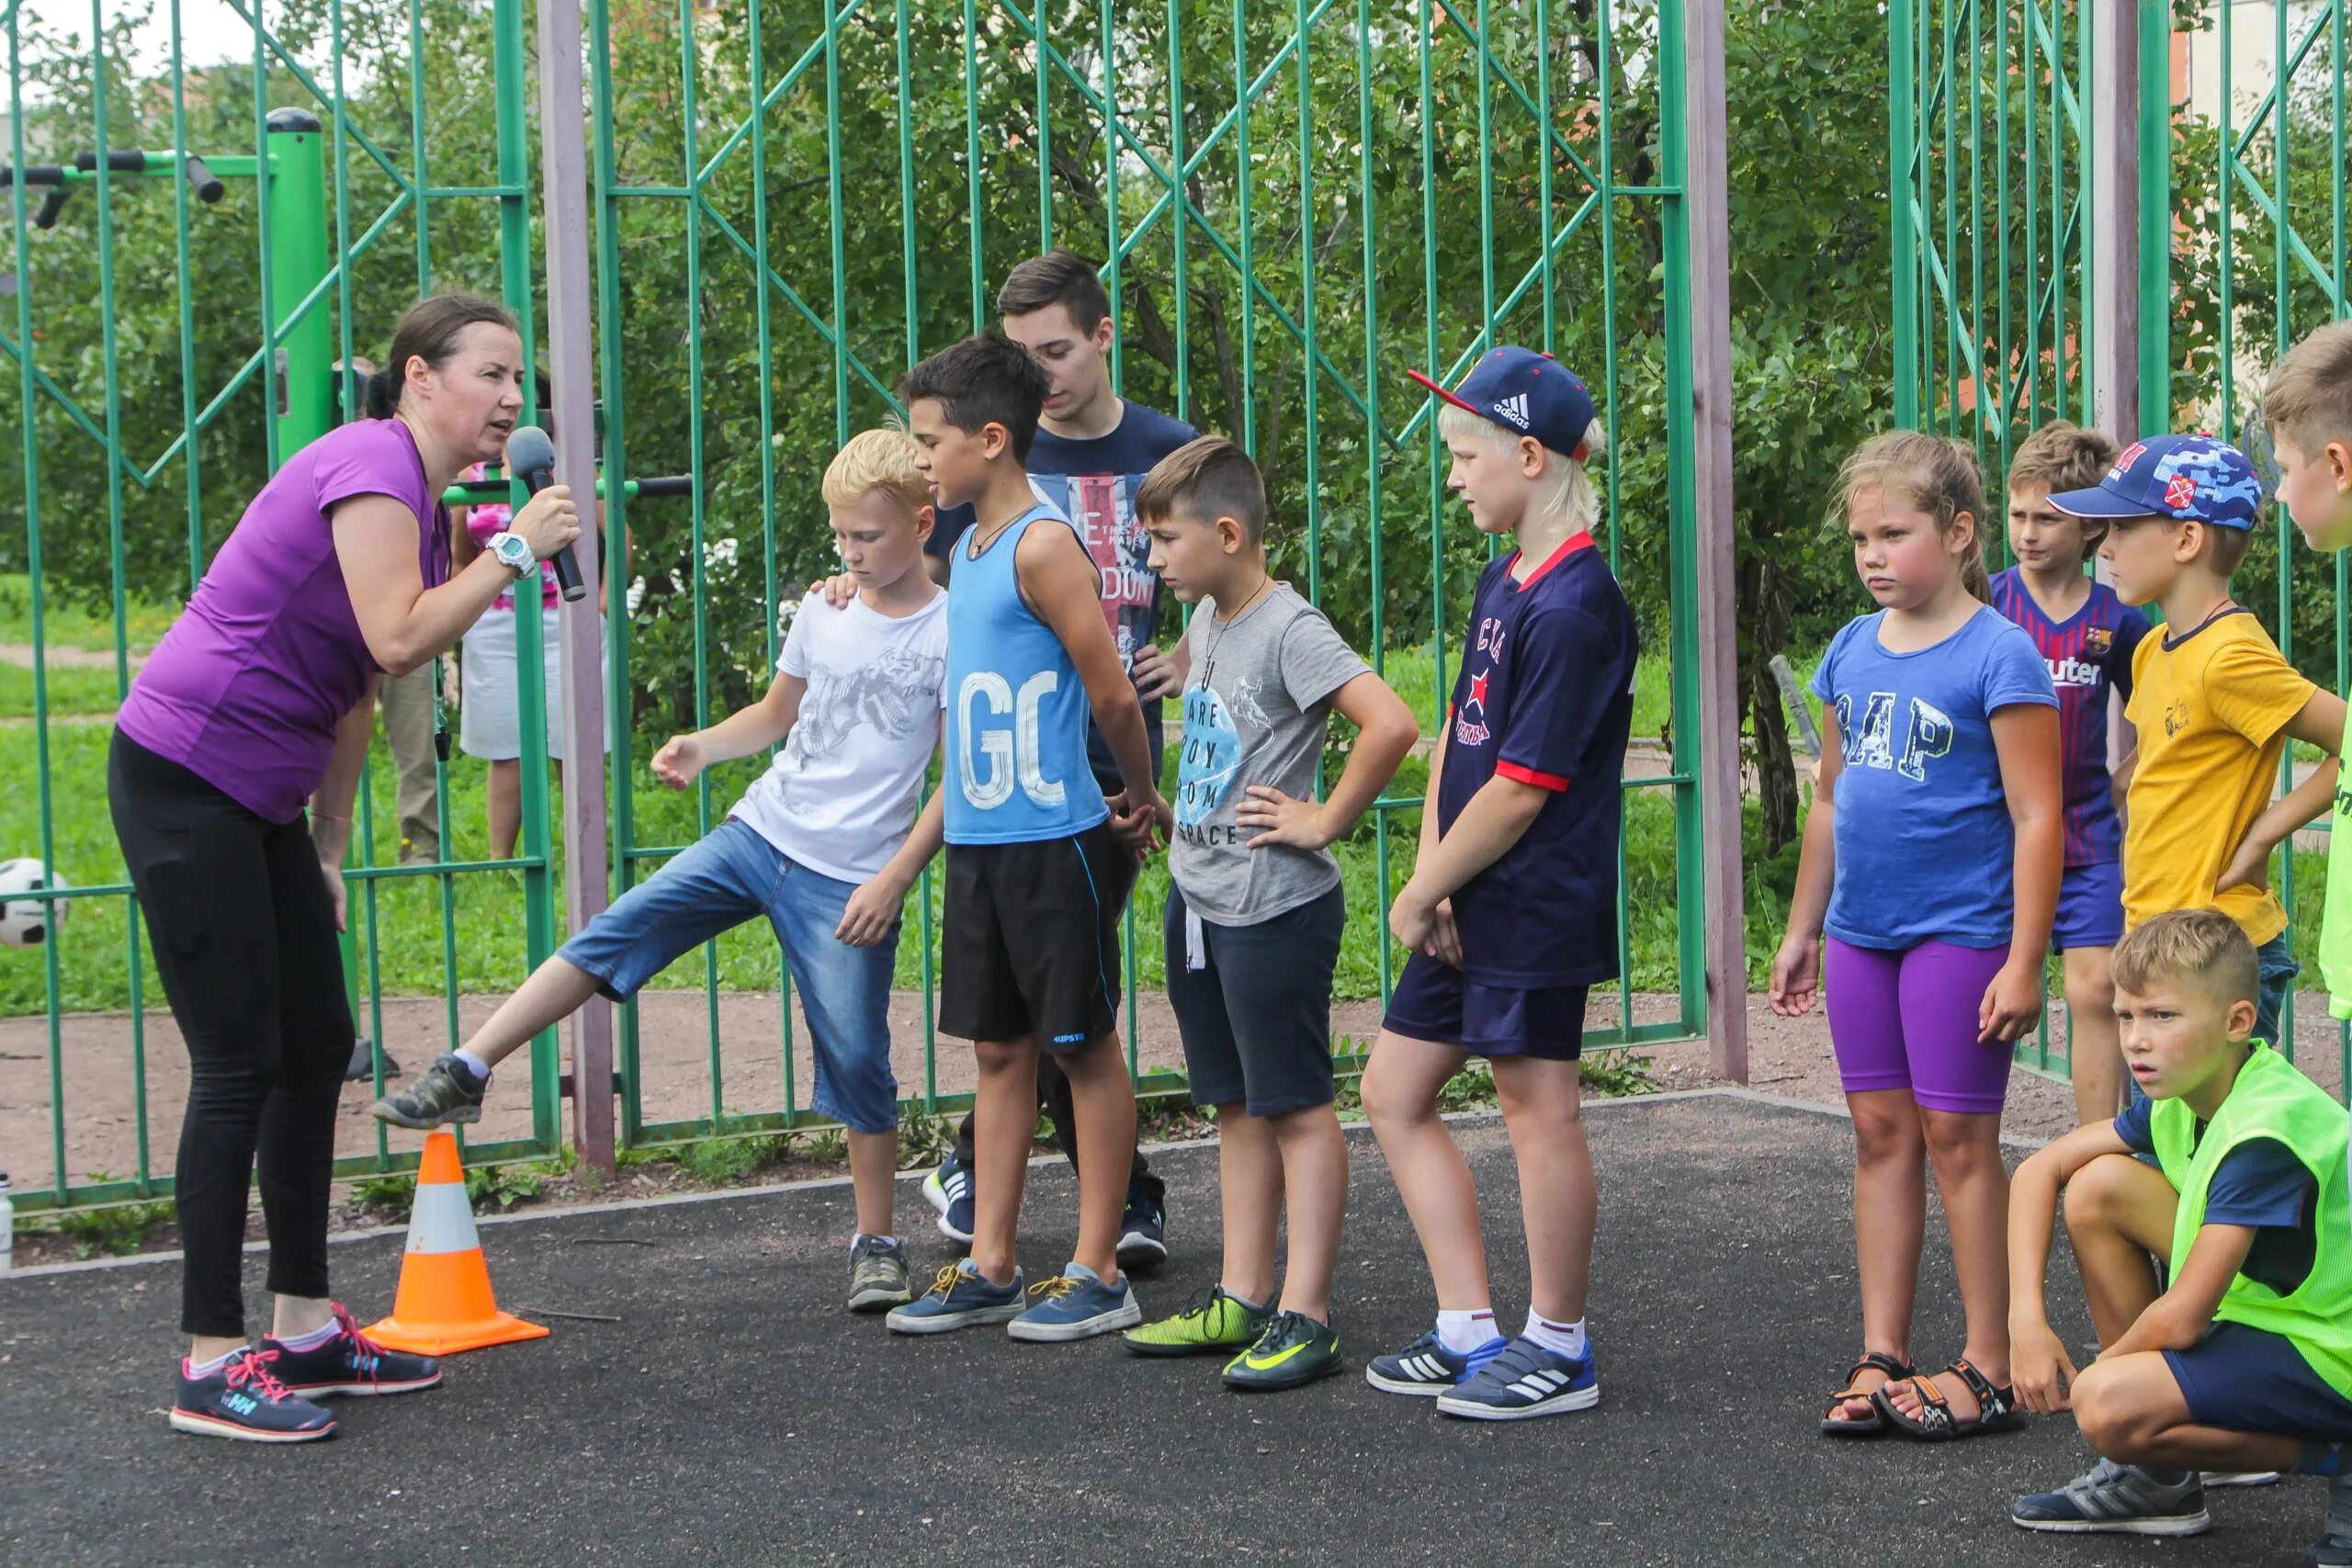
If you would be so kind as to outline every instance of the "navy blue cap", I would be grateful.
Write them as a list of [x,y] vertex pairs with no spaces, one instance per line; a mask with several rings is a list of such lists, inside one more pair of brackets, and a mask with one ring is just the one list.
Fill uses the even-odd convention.
[[1587,457],[1586,434],[1596,416],[1595,406],[1582,381],[1547,355],[1521,346],[1506,345],[1495,348],[1480,359],[1456,389],[1450,390],[1422,372],[1408,370],[1412,378],[1446,401],[1489,420],[1516,434],[1534,436],[1544,446],[1582,462]]
[[2262,487],[2247,457],[2235,447],[2207,434],[2164,434],[2136,442],[2123,451],[2098,487],[2053,494],[2048,500],[2055,510],[2079,518],[2111,519],[2155,515],[2251,531],[2263,497]]

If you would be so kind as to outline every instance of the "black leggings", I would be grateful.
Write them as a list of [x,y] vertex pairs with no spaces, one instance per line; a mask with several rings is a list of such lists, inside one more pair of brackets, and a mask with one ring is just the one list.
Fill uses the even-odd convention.
[[176,1160],[175,1194],[184,1253],[182,1329],[195,1336],[242,1337],[244,1332],[241,1267],[249,1195],[256,1157],[269,1250],[266,1288],[283,1295],[320,1298],[329,1294],[326,1242],[337,1100],[355,1040],[330,897],[306,820],[269,824],[187,768],[150,751],[116,732],[109,754],[109,798],[116,831],[150,932],[159,976],[191,1058],[191,1080]]

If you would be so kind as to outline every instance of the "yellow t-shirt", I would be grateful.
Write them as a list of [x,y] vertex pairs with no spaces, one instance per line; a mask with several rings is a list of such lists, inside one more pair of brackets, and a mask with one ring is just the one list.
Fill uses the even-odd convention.
[[2134,659],[2133,691],[2125,712],[2137,729],[2137,755],[2129,787],[2123,863],[2127,930],[2162,912],[2213,906],[2233,918],[2257,945],[2284,931],[2289,919],[2273,892],[2240,886],[2216,897],[2215,882],[2273,796],[2289,723],[2318,689],[2286,660],[2253,615],[2242,609],[2225,613],[2175,641],[2160,628],[2141,641]]

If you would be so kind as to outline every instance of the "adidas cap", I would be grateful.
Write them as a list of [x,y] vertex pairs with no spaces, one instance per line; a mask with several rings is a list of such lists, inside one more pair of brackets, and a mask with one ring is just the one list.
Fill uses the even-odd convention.
[[1594,403],[1581,380],[1547,355],[1518,345],[1498,346],[1481,358],[1453,391],[1419,371],[1407,371],[1414,380],[1446,401],[1495,423],[1516,434],[1532,435],[1544,446],[1583,462],[1586,458],[1585,434],[1596,416]]
[[2244,530],[2253,529],[2262,497],[2262,487],[2247,457],[2235,447],[2207,434],[2164,434],[2138,441],[2125,449],[2098,487],[2051,495],[2049,503],[2059,512],[2077,517],[2109,519],[2156,515]]

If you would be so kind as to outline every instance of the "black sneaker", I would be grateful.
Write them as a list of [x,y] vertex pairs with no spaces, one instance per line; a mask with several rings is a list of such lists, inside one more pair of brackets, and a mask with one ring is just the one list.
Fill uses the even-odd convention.
[[276,1376],[293,1395],[308,1400],[338,1395],[374,1396],[411,1393],[435,1386],[443,1375],[435,1359],[390,1349],[367,1337],[349,1313],[339,1303],[331,1303],[338,1332],[315,1348],[297,1351],[271,1337],[263,1337],[264,1353],[276,1359]]
[[472,1070],[461,1064],[454,1053],[442,1053],[415,1082],[375,1102],[370,1111],[377,1120],[413,1130],[428,1130],[450,1124],[478,1122],[489,1079],[475,1080]]
[[185,1359],[178,1367],[176,1397],[168,1416],[169,1425],[177,1431],[256,1442],[290,1443],[315,1441],[334,1436],[337,1422],[327,1411],[293,1394],[271,1370],[278,1352],[248,1350],[240,1353],[223,1367],[203,1377],[192,1376]]
[[1270,1392],[1295,1388],[1341,1371],[1339,1339],[1331,1327],[1299,1312],[1284,1311],[1273,1315],[1254,1345],[1228,1361],[1220,1377],[1225,1386],[1246,1392]]
[[1152,1269],[1166,1259],[1164,1198],[1137,1187],[1130,1187],[1122,1220],[1121,1232],[1114,1253],[1120,1269]]

